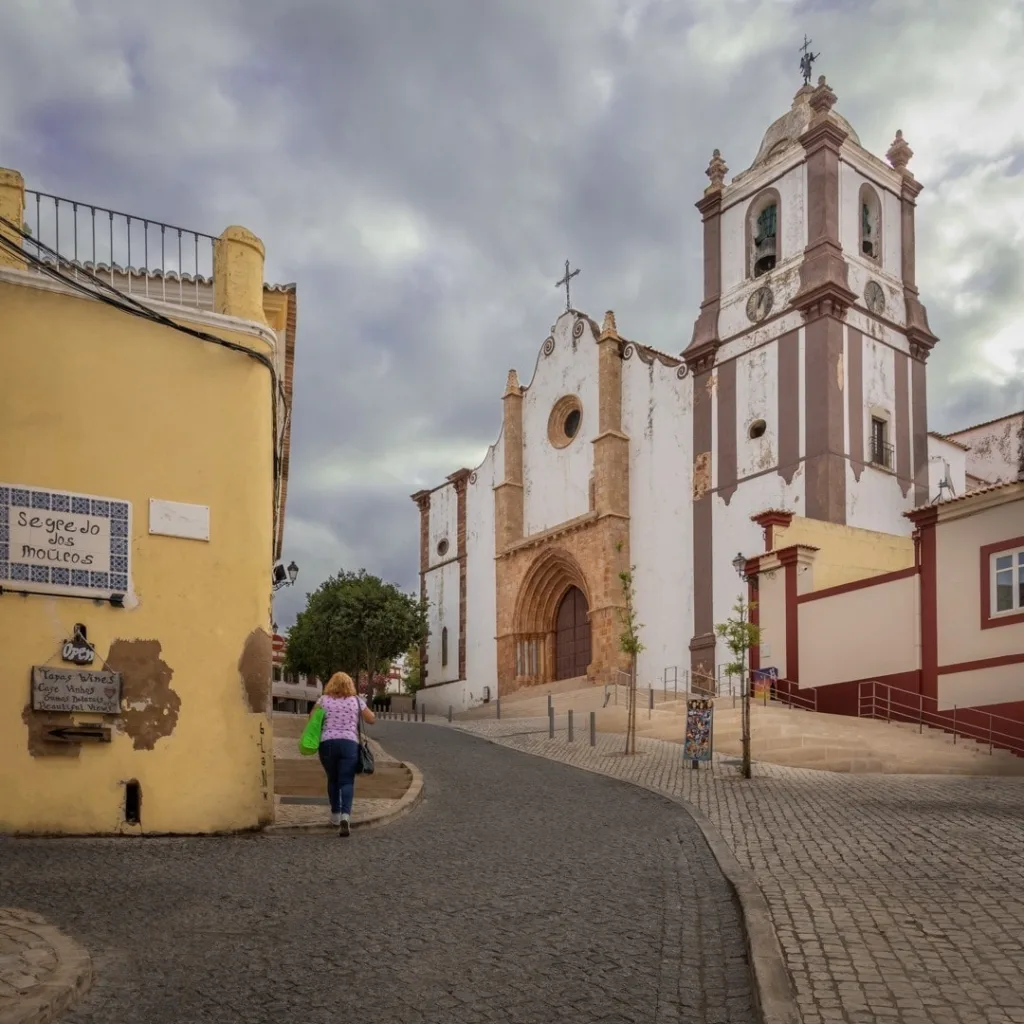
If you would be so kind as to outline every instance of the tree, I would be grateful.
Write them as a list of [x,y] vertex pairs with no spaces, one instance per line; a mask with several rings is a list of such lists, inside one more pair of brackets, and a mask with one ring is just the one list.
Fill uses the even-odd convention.
[[336,671],[346,671],[358,681],[365,672],[366,685],[372,688],[374,677],[397,656],[419,642],[427,633],[426,603],[417,598],[403,593],[393,584],[387,583],[361,569],[357,572],[342,571],[325,581],[314,593],[307,595],[307,604],[289,633],[286,660],[288,671],[312,673],[325,682]]
[[623,589],[624,605],[620,612],[623,628],[619,638],[620,649],[630,657],[630,678],[628,691],[627,710],[626,754],[635,754],[637,686],[637,657],[645,649],[639,638],[639,630],[644,627],[636,621],[633,575],[636,566],[631,566],[629,570],[624,570],[618,574]]
[[741,719],[742,753],[742,774],[745,779],[752,778],[751,757],[751,699],[748,665],[748,651],[761,643],[761,630],[759,626],[749,621],[749,611],[752,606],[745,603],[741,594],[733,608],[735,615],[724,623],[715,625],[715,633],[723,639],[734,660],[726,666],[727,673],[740,675],[742,690]]

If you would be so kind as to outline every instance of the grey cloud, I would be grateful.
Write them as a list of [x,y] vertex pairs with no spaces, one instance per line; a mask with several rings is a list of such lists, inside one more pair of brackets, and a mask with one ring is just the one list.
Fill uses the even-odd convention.
[[[420,2],[182,0],[155,20],[136,0],[79,0],[60,21],[25,0],[15,4],[0,42],[0,91],[15,100],[0,112],[1,162],[23,170],[31,186],[217,234],[228,223],[243,223],[265,239],[268,278],[298,283],[299,309],[292,466],[285,558],[301,563],[300,587],[278,593],[278,622],[287,626],[308,591],[346,559],[408,587],[417,586],[417,511],[407,494],[481,458],[499,431],[504,374],[514,365],[525,382],[563,301],[554,286],[565,257],[583,269],[573,288],[574,305],[596,316],[613,307],[623,333],[675,353],[686,345],[699,304],[701,272],[699,200],[712,148],[719,147],[735,174],[751,162],[767,124],[785,111],[799,82],[797,46],[806,28],[845,114],[868,146],[881,155],[901,126],[919,156],[956,180],[992,154],[936,153],[907,115],[944,96],[945,78],[968,60],[997,11],[1012,17],[1010,0],[779,4],[773,0],[559,0],[426,0]],[[1020,311],[1020,259],[977,227],[965,243],[986,256],[962,289],[986,296],[981,311],[963,315],[923,277],[918,281],[941,343],[930,363],[930,405],[941,430],[1020,406],[1019,375],[1004,385],[986,383],[977,371],[980,346]],[[373,234],[408,214],[421,244],[398,256]],[[940,220],[944,207],[922,201],[918,220]],[[1000,90],[1021,90],[1009,59]],[[920,246],[939,235],[922,222]],[[1012,48],[1013,24],[999,40]]]

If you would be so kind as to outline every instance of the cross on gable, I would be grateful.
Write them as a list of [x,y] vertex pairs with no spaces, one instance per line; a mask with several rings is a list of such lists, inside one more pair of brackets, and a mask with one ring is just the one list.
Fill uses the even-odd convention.
[[556,287],[565,287],[566,293],[566,312],[570,311],[571,307],[570,286],[571,279],[581,273],[579,268],[570,272],[570,260],[565,260],[565,275],[560,281],[556,282]]

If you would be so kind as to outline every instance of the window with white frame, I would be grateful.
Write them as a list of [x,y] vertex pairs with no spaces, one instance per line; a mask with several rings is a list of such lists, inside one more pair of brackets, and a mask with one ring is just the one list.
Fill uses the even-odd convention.
[[1024,611],[1024,547],[1013,550],[995,553],[991,557],[991,614],[996,615]]

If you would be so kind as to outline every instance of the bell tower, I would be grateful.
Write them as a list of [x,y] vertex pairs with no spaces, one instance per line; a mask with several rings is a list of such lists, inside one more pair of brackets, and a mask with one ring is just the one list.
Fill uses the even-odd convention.
[[698,204],[704,224],[704,296],[685,358],[693,383],[693,540],[695,611],[692,669],[714,651],[713,622],[723,621],[735,596],[735,581],[726,577],[736,553],[759,550],[760,532],[749,516],[770,508],[785,509],[805,517],[893,533],[909,532],[903,513],[928,499],[926,359],[935,341],[915,281],[914,213],[920,186],[907,166],[913,153],[899,131],[887,154],[888,164],[864,148],[853,126],[835,109],[838,97],[822,75],[813,87],[802,60],[805,81],[795,94],[790,110],[768,127],[752,164],[727,182],[728,167],[717,149],[706,172],[710,182]]

